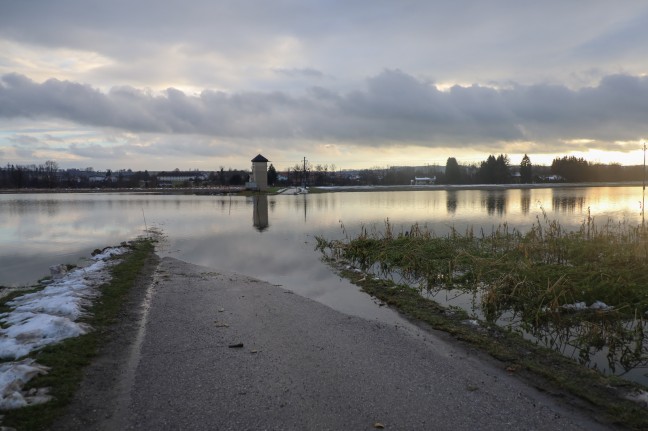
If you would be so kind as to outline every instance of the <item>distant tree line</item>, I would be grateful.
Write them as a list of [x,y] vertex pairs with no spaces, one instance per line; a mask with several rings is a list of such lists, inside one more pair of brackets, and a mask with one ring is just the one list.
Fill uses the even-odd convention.
[[41,165],[26,165],[22,166],[9,164],[4,167],[0,167],[0,189],[22,189],[29,188],[48,189],[63,188],[68,189],[107,188],[154,188],[163,185],[158,181],[158,177],[178,175],[191,176],[193,180],[173,183],[173,186],[183,187],[192,186],[217,186],[232,185],[237,186],[244,185],[249,178],[249,172],[241,170],[225,169],[221,167],[219,171],[207,172],[194,171],[182,172],[178,169],[170,172],[159,172],[152,174],[147,171],[139,171],[125,170],[113,171],[109,169],[105,171],[96,171],[91,167],[84,169],[60,169],[55,161],[48,161]]
[[[268,184],[275,186],[301,186],[386,185],[411,185],[416,177],[430,178],[437,184],[493,184],[567,182],[573,183],[586,182],[618,182],[641,181],[644,177],[644,166],[625,166],[615,163],[610,164],[594,163],[572,156],[556,157],[550,166],[532,165],[530,157],[525,154],[519,166],[512,166],[508,154],[490,155],[478,164],[462,165],[453,157],[448,158],[445,166],[405,166],[356,170],[337,170],[334,165],[304,163],[279,171],[271,164],[268,170]],[[177,175],[192,178],[181,182],[174,182],[172,186],[242,186],[249,178],[249,172],[244,170],[226,169],[221,166],[219,170],[206,172],[192,171],[182,172],[177,169],[173,171],[152,173],[145,171],[119,170],[96,171],[92,168],[61,170],[55,161],[49,160],[43,164],[21,166],[9,164],[0,168],[0,189],[40,188],[44,189],[63,188],[152,188],[167,185],[158,181],[158,177]]]
[[446,184],[501,184],[520,183],[524,184],[535,183],[567,182],[571,183],[590,182],[621,182],[642,181],[644,177],[644,169],[643,165],[623,166],[617,163],[606,164],[589,162],[583,159],[572,156],[556,157],[550,166],[533,166],[529,156],[525,154],[519,166],[511,166],[509,157],[503,153],[498,156],[490,155],[478,165],[460,166],[454,157],[449,158],[446,164],[445,173],[438,175],[437,183]]
[[617,163],[606,164],[589,162],[581,158],[577,158],[573,156],[565,156],[563,157],[554,159],[551,166],[552,173],[561,177],[566,182],[614,182],[641,181],[644,177],[644,167],[641,165],[629,166],[623,166]]

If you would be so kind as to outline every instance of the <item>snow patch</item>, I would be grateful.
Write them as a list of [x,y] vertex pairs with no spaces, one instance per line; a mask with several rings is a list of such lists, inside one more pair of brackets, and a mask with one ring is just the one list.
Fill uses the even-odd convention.
[[585,302],[579,302],[572,304],[565,304],[560,307],[567,310],[582,311],[588,309],[595,310],[599,310],[608,311],[613,309],[614,307],[608,305],[601,301],[596,301],[588,307]]
[[[0,358],[10,358],[17,359],[47,345],[84,334],[91,330],[90,326],[76,320],[85,316],[94,299],[100,295],[99,287],[110,279],[106,269],[116,263],[109,258],[125,253],[128,249],[124,247],[108,248],[92,257],[93,263],[83,268],[77,268],[68,272],[59,271],[60,275],[40,291],[19,296],[6,303],[13,310],[0,314],[0,322],[4,327],[0,329]],[[33,359],[26,358],[20,361],[9,362],[0,364],[0,409],[18,408],[31,404],[48,401],[49,397],[44,389],[33,389],[26,394],[21,391],[24,384],[36,375],[47,373],[47,368],[35,363]]]
[[627,398],[632,401],[636,402],[644,407],[648,406],[648,392],[640,390],[636,393],[628,395]]
[[25,359],[18,362],[13,362],[0,364],[0,409],[14,409],[24,407],[31,404],[36,404],[48,401],[51,397],[48,395],[46,390],[31,390],[26,394],[22,389],[27,382],[37,375],[42,374],[47,374],[48,368],[38,364],[32,359]]
[[591,304],[589,308],[591,309],[598,310],[610,310],[614,307],[608,305],[601,301],[596,301],[592,304]]
[[585,302],[577,302],[579,303],[569,304],[565,304],[560,307],[567,310],[575,310],[580,311],[586,309],[587,307]]

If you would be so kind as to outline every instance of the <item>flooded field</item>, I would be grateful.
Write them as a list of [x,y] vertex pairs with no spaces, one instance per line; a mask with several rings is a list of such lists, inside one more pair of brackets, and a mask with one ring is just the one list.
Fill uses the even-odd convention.
[[[414,223],[440,237],[454,230],[458,232],[491,233],[501,225],[526,233],[543,216],[557,221],[566,232],[578,230],[589,216],[594,224],[623,223],[630,225],[641,223],[641,187],[584,187],[572,188],[373,192],[330,193],[290,196],[191,196],[144,194],[40,194],[0,195],[0,286],[31,284],[47,274],[49,266],[64,263],[75,263],[95,249],[117,244],[142,234],[146,226],[160,229],[166,238],[160,252],[189,262],[247,274],[285,287],[346,313],[385,320],[398,319],[382,307],[378,307],[354,286],[342,279],[321,260],[321,254],[315,250],[316,236],[342,240],[360,233],[383,230],[387,219],[396,234],[408,231]],[[562,328],[551,328],[549,332],[532,334],[577,359],[584,351],[573,346],[573,339],[584,339],[594,333],[581,334]],[[600,350],[586,359],[605,371],[642,381],[645,371],[643,361],[615,365],[614,369],[597,359],[608,351]],[[430,292],[440,301],[461,305],[480,316],[484,313],[476,304],[473,292],[437,291]],[[520,316],[503,311],[497,318],[502,321]],[[636,325],[626,322],[627,329],[619,333],[637,333]]]

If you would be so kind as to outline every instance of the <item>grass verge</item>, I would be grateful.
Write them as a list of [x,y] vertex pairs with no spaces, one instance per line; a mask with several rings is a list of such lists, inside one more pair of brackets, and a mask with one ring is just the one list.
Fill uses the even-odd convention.
[[107,339],[110,327],[117,319],[130,289],[134,286],[136,280],[147,260],[151,258],[154,252],[154,241],[142,238],[129,243],[130,250],[120,257],[121,262],[111,269],[111,280],[101,288],[102,296],[97,299],[90,311],[92,315],[82,320],[95,328],[90,333],[44,348],[29,355],[42,365],[50,367],[49,374],[33,378],[24,389],[48,387],[53,398],[49,403],[29,406],[21,409],[4,411],[2,425],[20,430],[43,430],[48,428],[56,419],[62,415],[72,399],[82,379],[84,369],[98,353],[99,349]]

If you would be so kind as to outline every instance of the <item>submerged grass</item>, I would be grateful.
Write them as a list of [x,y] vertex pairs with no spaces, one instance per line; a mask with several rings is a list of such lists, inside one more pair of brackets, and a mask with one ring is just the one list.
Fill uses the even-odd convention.
[[[629,394],[645,390],[643,386],[612,376],[607,376],[577,364],[588,362],[595,352],[606,351],[613,372],[615,365],[627,369],[648,363],[643,318],[648,310],[648,238],[642,228],[609,222],[600,228],[589,216],[577,231],[569,232],[544,215],[524,234],[503,224],[489,233],[468,230],[464,233],[453,231],[441,238],[417,225],[397,234],[388,220],[383,231],[368,232],[364,227],[358,236],[341,241],[331,241],[317,237],[317,248],[348,278],[370,294],[391,305],[410,317],[447,332],[505,362],[513,370],[528,374],[540,386],[548,390],[563,390],[585,400],[612,420],[634,429],[648,429],[648,410],[625,398]],[[477,298],[478,314],[484,319],[477,324],[471,323],[469,311],[452,308],[448,309],[427,298],[427,294],[449,289],[465,292]],[[515,322],[515,326],[504,328],[498,325],[504,316]],[[539,343],[528,342],[521,335],[522,330],[534,335]],[[576,351],[575,361],[560,354]],[[600,308],[589,308],[595,301],[599,301]],[[350,265],[360,267],[360,272],[348,269]]]
[[330,251],[332,257],[351,261],[363,270],[373,269],[381,276],[395,273],[422,291],[457,289],[470,292],[479,291],[483,298],[483,311],[488,321],[495,321],[505,312],[511,310],[518,312],[523,322],[536,323],[549,314],[564,313],[566,305],[584,302],[589,306],[597,300],[614,307],[614,312],[627,319],[645,315],[648,310],[648,237],[641,228],[609,222],[604,227],[597,227],[589,217],[577,232],[566,232],[557,222],[548,220],[545,215],[544,221],[540,219],[525,235],[503,224],[489,234],[482,232],[479,236],[468,230],[464,235],[454,231],[443,237],[438,237],[428,230],[415,225],[408,231],[396,235],[388,220],[384,232],[367,233],[366,228],[357,237],[343,241],[329,241],[318,237],[318,249]]
[[[106,340],[109,326],[116,321],[128,293],[133,286],[145,263],[154,253],[154,241],[150,239],[139,239],[129,244],[130,250],[118,259],[122,261],[111,269],[112,279],[101,288],[102,295],[96,301],[90,311],[91,315],[84,320],[95,329],[87,334],[52,345],[30,354],[39,364],[50,367],[49,374],[33,378],[24,389],[48,387],[53,399],[47,403],[3,412],[2,425],[20,430],[45,430],[59,417],[64,413],[82,379],[83,370],[97,354],[100,347]],[[7,301],[3,297],[3,304]]]

